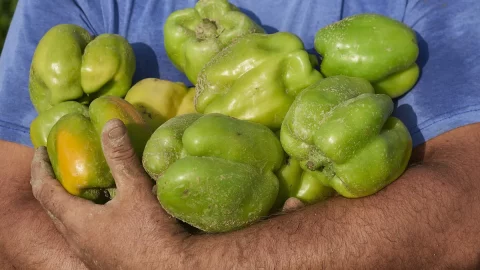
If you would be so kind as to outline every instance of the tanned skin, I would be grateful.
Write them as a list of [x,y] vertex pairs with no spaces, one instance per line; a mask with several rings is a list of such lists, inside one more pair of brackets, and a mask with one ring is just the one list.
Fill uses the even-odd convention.
[[67,244],[55,228],[49,217],[37,200],[33,196],[30,184],[31,173],[30,169],[34,150],[28,147],[13,143],[0,140],[0,248],[0,269],[85,269],[85,267],[77,257],[70,250]]
[[[102,138],[106,157],[116,181],[118,189],[117,197],[105,205],[97,205],[68,194],[54,178],[45,148],[39,148],[32,162],[31,192],[28,188],[29,172],[28,168],[33,150],[12,144],[1,144],[1,149],[11,156],[1,155],[2,163],[11,162],[3,168],[0,229],[1,252],[15,265],[20,261],[30,262],[23,268],[46,269],[53,257],[63,268],[80,265],[72,254],[76,254],[91,269],[176,269],[180,268],[219,269],[243,268],[290,269],[477,269],[480,265],[480,123],[456,129],[431,140],[415,149],[408,169],[398,180],[374,195],[359,199],[337,198],[272,217],[239,231],[217,235],[193,234],[162,210],[151,190],[151,184],[131,146],[124,125],[119,121],[113,120],[106,125]],[[47,215],[33,199],[32,192],[43,207],[52,214]],[[108,135],[117,133],[112,140]],[[59,233],[55,232],[54,223]]]

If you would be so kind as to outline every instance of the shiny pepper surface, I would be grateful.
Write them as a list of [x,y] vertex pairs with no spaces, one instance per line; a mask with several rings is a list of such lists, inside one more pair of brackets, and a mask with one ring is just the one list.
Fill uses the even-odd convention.
[[132,104],[142,115],[153,131],[154,131],[162,124],[169,119],[181,114],[190,113],[195,113],[194,103],[195,88],[187,88],[183,83],[157,79],[158,78],[147,78],[138,82],[130,89],[125,97],[125,100]]
[[29,88],[31,101],[39,113],[47,110],[59,103],[67,101],[78,101],[85,104],[100,96],[109,95],[124,97],[131,86],[132,78],[136,68],[135,56],[133,50],[127,40],[121,36],[114,34],[102,34],[94,38],[86,30],[79,26],[70,24],[61,24],[53,27],[42,37],[35,50],[31,66]]
[[115,183],[104,156],[101,144],[101,134],[104,126],[110,119],[120,119],[126,126],[134,149],[138,157],[142,156],[144,147],[151,134],[150,130],[140,114],[133,106],[121,98],[112,96],[105,96],[95,99],[89,106],[88,116],[77,112],[68,113],[61,117],[53,126],[48,134],[47,149],[55,175],[62,185],[70,194],[94,201],[108,199],[109,195],[105,192],[115,189]]
[[313,83],[323,78],[319,71],[314,68],[315,63],[311,62],[311,56],[305,51],[303,42],[293,34],[285,32],[279,32],[274,34],[251,34],[238,39],[215,56],[204,68],[200,74],[196,88],[195,106],[198,113],[220,113],[240,119],[262,124],[272,129],[279,129],[286,114],[296,95]]

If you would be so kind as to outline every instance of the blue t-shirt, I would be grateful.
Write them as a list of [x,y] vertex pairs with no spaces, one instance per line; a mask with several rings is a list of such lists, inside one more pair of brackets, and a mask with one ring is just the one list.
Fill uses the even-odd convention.
[[[418,33],[420,52],[418,63],[422,69],[421,76],[414,89],[398,100],[394,114],[406,123],[412,135],[415,146],[449,130],[468,124],[479,122],[480,118],[480,55],[477,50],[480,46],[480,1],[434,0],[398,0],[392,1],[348,0],[231,0],[266,29],[270,33],[278,31],[288,31],[300,36],[308,50],[313,50],[314,35],[321,28],[344,17],[363,12],[373,12],[383,14],[406,23]],[[137,59],[137,68],[133,83],[143,78],[152,77],[188,83],[186,77],[176,69],[166,56],[163,43],[163,23],[172,11],[194,6],[196,0],[58,0],[54,1],[20,0],[0,60],[0,139],[11,141],[31,146],[29,135],[29,125],[37,114],[29,99],[28,84],[30,63],[37,44],[46,31],[57,24],[68,23],[80,25],[95,35],[103,33],[116,33],[124,36],[132,43]]]

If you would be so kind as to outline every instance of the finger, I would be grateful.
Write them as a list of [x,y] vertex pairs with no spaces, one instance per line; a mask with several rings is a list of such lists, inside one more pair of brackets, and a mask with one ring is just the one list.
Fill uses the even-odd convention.
[[58,231],[63,235],[66,236],[67,234],[67,230],[64,224],[51,213],[50,211],[46,210],[47,215],[49,216],[57,230]]
[[117,119],[114,119],[107,122],[103,128],[102,137],[102,145],[105,157],[116,183],[117,189],[120,196],[123,193],[130,193],[140,192],[141,194],[146,193],[151,193],[152,184],[141,164],[140,159],[136,154],[128,135],[127,129],[123,122]]
[[[67,226],[75,222],[74,220],[79,212],[94,206],[90,201],[83,200],[67,193],[65,189],[61,185],[55,178],[45,147],[39,147],[35,152],[31,166],[31,183],[33,195],[47,212],[52,219],[54,219],[56,226],[58,224],[57,220]],[[65,228],[58,227],[61,232]],[[74,209],[75,214],[72,213]]]
[[302,201],[297,198],[293,197],[290,198],[285,201],[282,211],[283,212],[287,213],[288,212],[292,212],[304,207],[305,205]]

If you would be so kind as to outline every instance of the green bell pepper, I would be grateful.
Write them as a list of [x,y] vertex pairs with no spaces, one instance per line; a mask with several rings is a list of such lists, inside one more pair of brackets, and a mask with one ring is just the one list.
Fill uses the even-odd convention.
[[391,116],[393,109],[393,103],[390,97],[384,94],[375,94],[372,85],[365,79],[339,75],[326,78],[311,86],[300,93],[292,105],[286,116],[280,132],[281,143],[287,154],[300,162],[300,166],[325,186],[331,187],[344,197],[355,198],[371,195],[380,190],[398,178],[404,171],[410,158],[412,147],[412,139],[407,129],[399,119]]
[[326,76],[342,75],[363,78],[371,82],[377,93],[384,93],[393,98],[403,95],[414,86],[419,76],[419,68],[416,62],[419,52],[416,36],[414,31],[406,25],[389,17],[376,14],[359,14],[351,16],[320,29],[315,36],[315,47],[318,53],[322,55],[321,72]]
[[112,34],[102,34],[94,38],[86,30],[79,26],[70,24],[61,24],[53,27],[43,36],[36,48],[31,65],[29,89],[31,100],[38,113],[47,110],[59,103],[72,100],[87,103],[99,96],[106,95],[111,95],[119,97],[124,97],[131,86],[132,78],[136,68],[135,56],[133,50],[127,40],[120,35]]
[[164,42],[166,51],[169,58],[178,69],[186,74],[187,78],[195,85],[197,82],[197,77],[200,71],[207,62],[215,55],[235,39],[246,34],[255,33],[265,33],[264,29],[257,24],[235,6],[231,4],[226,0],[199,0],[194,8],[189,8],[176,11],[169,15],[164,25]]
[[311,56],[305,51],[303,42],[293,34],[285,32],[280,32],[273,34],[251,34],[238,39],[213,58],[200,73],[196,90],[195,106],[198,113],[219,113],[262,124],[272,129],[279,129],[286,113],[298,93],[313,83],[323,78],[319,71],[313,68]]
[[278,177],[273,173],[281,167],[285,155],[279,140],[271,130],[262,125],[218,114],[203,115],[195,113],[182,115],[170,119],[157,129],[147,143],[143,156],[143,166],[152,178],[156,180],[158,200],[165,210],[173,216],[195,227],[207,232],[224,232],[241,228],[268,214],[276,199],[278,192]]

